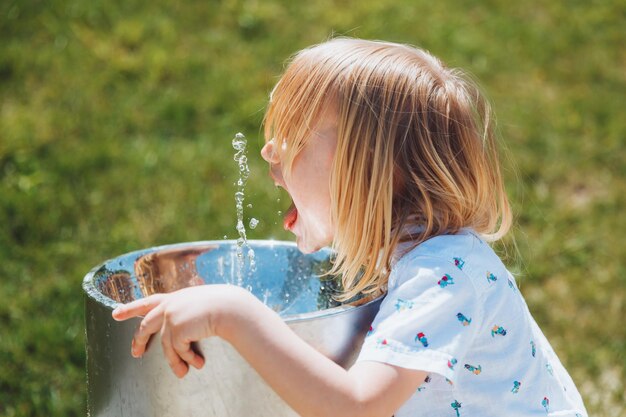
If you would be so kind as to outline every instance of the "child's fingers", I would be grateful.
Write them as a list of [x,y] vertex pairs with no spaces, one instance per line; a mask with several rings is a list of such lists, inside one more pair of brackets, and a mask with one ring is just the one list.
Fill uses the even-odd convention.
[[131,303],[118,305],[112,312],[112,316],[115,320],[120,321],[139,316],[144,316],[158,305],[161,301],[164,295],[162,294],[156,294],[151,296],[130,302]]
[[163,319],[162,309],[160,305],[148,312],[135,332],[132,343],[132,355],[135,357],[140,357],[145,351],[151,336],[157,332],[162,327]]
[[196,369],[200,369],[204,364],[204,358],[194,350],[191,343],[187,341],[182,340],[178,341],[178,339],[172,342],[173,347],[175,351],[181,358],[184,361],[188,364],[195,367]]
[[171,333],[165,328],[161,333],[161,342],[163,350],[170,367],[176,376],[180,378],[184,377],[187,373],[189,369],[188,365],[176,352],[173,347],[171,339]]

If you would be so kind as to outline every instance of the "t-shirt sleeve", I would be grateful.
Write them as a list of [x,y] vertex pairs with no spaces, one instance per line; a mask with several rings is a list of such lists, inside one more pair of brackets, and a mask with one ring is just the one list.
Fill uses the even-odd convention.
[[459,367],[463,367],[463,359],[474,336],[474,329],[479,321],[477,293],[469,277],[452,263],[444,259],[425,257],[416,257],[409,260],[402,259],[390,278],[390,288],[370,328],[357,361],[378,361],[404,368],[426,371],[430,376],[444,382],[441,386],[452,386]]

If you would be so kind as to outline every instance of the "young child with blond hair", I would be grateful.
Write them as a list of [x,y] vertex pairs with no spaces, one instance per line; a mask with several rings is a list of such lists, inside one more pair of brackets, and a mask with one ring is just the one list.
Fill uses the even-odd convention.
[[206,285],[153,296],[118,307],[112,314],[118,320],[145,315],[133,339],[132,354],[141,357],[152,334],[160,331],[164,353],[176,376],[183,377],[191,366],[201,368],[205,360],[190,347],[192,342],[215,335],[231,343],[268,383],[296,412],[304,416],[559,416],[588,416],[576,387],[532,317],[514,279],[488,243],[504,237],[513,222],[502,179],[490,108],[477,87],[458,70],[447,68],[440,60],[418,48],[394,43],[338,38],[297,52],[271,94],[265,120],[266,143],[261,154],[269,164],[271,178],[288,192],[294,202],[284,217],[284,227],[295,234],[299,249],[307,254],[330,244],[337,255],[331,273],[342,275],[344,301],[360,293],[386,294],[355,364],[346,371],[296,336],[277,314],[244,289],[230,285]]

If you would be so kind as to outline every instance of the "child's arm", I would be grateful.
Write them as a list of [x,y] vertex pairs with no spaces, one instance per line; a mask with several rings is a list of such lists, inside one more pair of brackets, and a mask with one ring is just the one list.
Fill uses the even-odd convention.
[[265,380],[295,411],[304,416],[390,416],[410,397],[427,376],[426,372],[406,369],[377,362],[358,362],[348,372],[320,353],[297,336],[277,314],[244,289],[227,285],[208,285],[189,288],[172,293],[155,295],[120,307],[114,311],[114,319],[121,320],[140,315],[146,315],[133,340],[133,356],[141,356],[151,335],[161,330],[163,350],[175,374],[182,378],[187,372],[189,364],[197,368],[203,367],[204,360],[191,349],[191,342],[212,336],[219,336],[231,343]]

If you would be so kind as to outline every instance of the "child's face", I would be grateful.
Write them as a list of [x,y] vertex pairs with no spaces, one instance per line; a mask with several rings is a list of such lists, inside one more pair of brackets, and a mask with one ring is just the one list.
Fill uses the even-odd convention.
[[270,164],[270,175],[276,184],[284,188],[290,195],[293,201],[291,206],[284,217],[284,227],[296,235],[298,248],[305,253],[310,253],[318,250],[332,242],[334,234],[331,218],[330,173],[337,143],[337,122],[335,116],[323,116],[313,128],[305,146],[295,158],[292,166],[291,175],[287,178],[283,176],[283,168],[281,162],[285,149],[277,149],[273,140],[266,143],[261,152],[262,157]]

